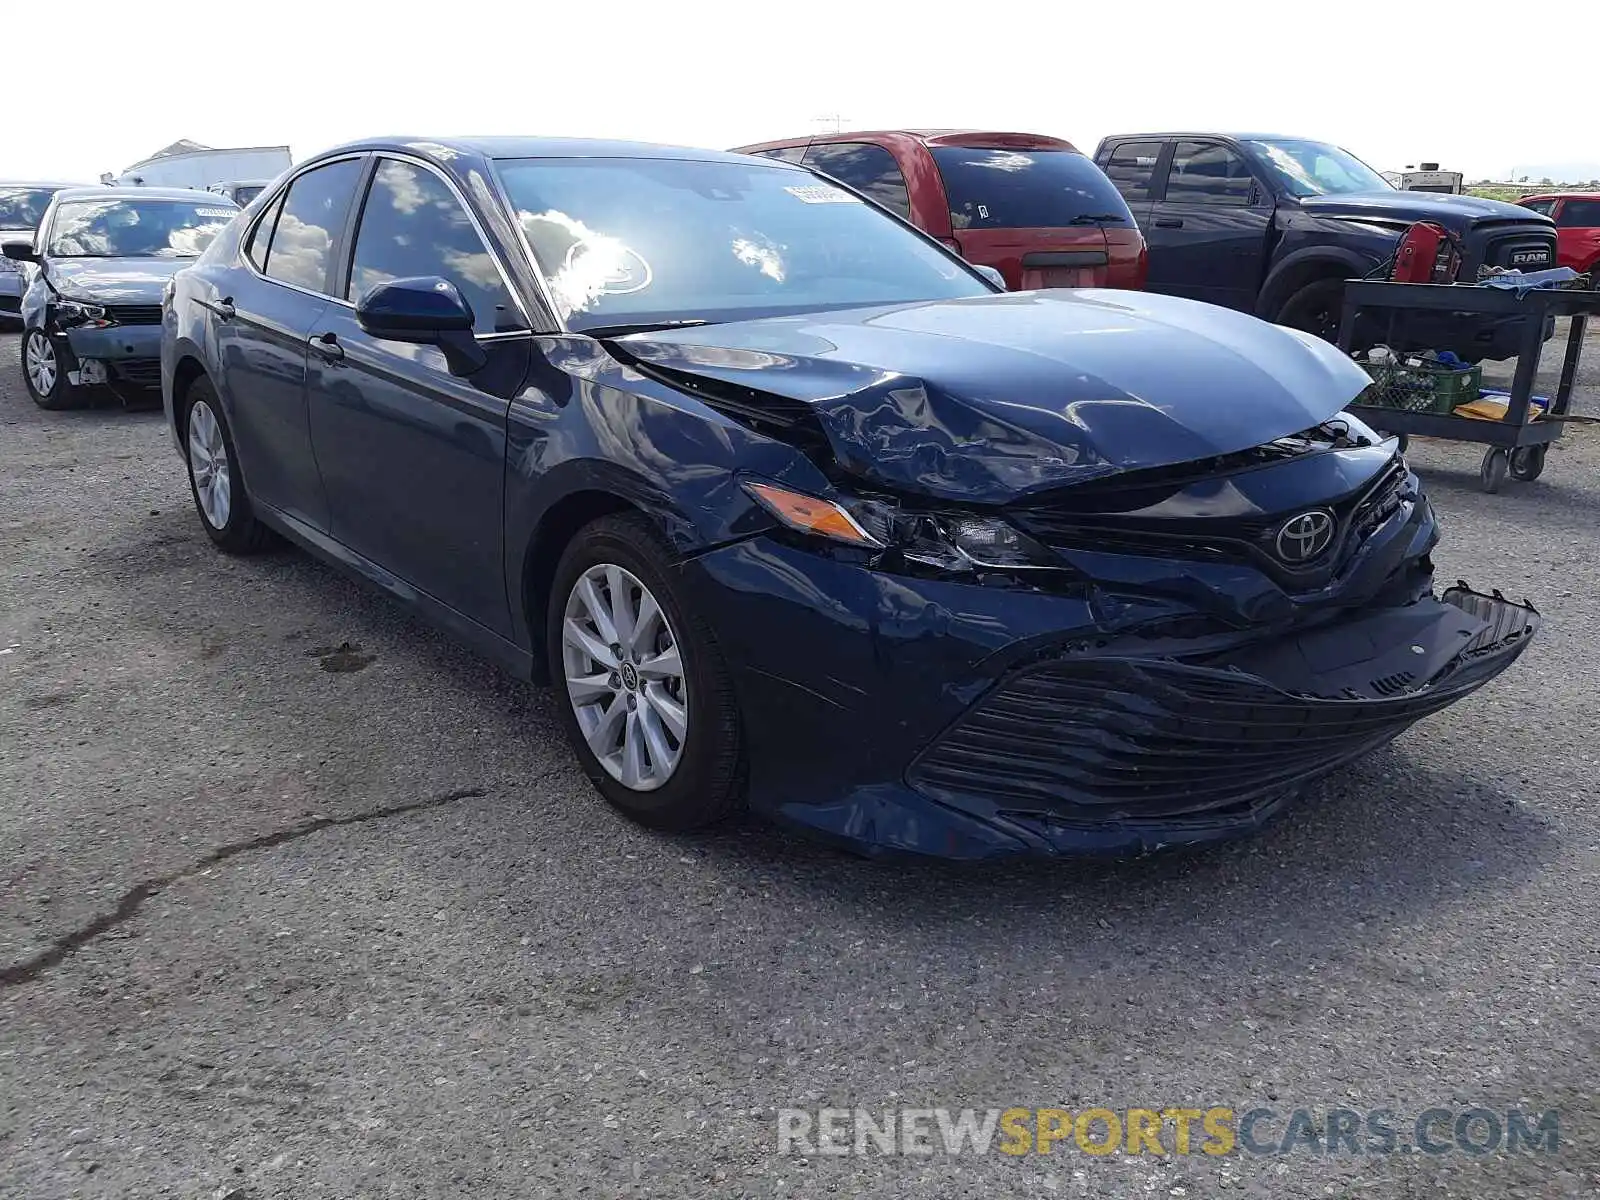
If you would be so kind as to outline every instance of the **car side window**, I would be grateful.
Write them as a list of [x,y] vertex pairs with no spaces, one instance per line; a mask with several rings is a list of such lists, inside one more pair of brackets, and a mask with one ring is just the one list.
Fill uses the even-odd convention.
[[1539,200],[1526,202],[1523,206],[1542,215],[1549,216],[1555,204],[1555,200]]
[[341,232],[359,176],[361,160],[347,159],[327,164],[300,175],[290,185],[276,219],[262,272],[270,278],[319,293],[326,293],[334,245]]
[[1240,155],[1224,146],[1190,142],[1178,142],[1167,179],[1165,197],[1167,201],[1224,206],[1245,206],[1251,202],[1253,178],[1247,165]]
[[1564,201],[1557,223],[1560,227],[1579,228],[1600,227],[1600,199],[1570,199]]
[[866,143],[828,143],[811,145],[804,158],[805,165],[815,168],[847,184],[904,218],[910,218],[910,205],[907,184],[893,155],[883,147]]
[[258,271],[265,272],[273,232],[284,205],[284,197],[280,196],[277,200],[258,222],[253,231],[246,249],[246,256]]
[[1128,142],[1116,146],[1103,166],[1107,175],[1126,201],[1148,200],[1156,164],[1163,144],[1159,142]]
[[806,146],[792,146],[775,148],[754,152],[759,156],[797,164],[801,163],[805,156]]
[[498,267],[464,208],[444,181],[427,168],[394,159],[381,159],[372,178],[355,239],[347,297],[353,301],[378,284],[404,277],[437,276],[453,282],[472,308],[476,334],[517,331],[526,328]]

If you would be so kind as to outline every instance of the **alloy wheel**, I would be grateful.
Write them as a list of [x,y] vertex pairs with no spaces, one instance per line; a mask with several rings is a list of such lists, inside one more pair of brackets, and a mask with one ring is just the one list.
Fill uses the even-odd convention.
[[53,345],[47,336],[39,330],[29,332],[24,349],[25,368],[37,394],[48,397],[55,387],[59,374],[59,364]]
[[634,574],[619,566],[603,562],[587,569],[574,583],[565,605],[561,641],[566,688],[581,732],[592,753],[610,776],[632,791],[652,791],[669,781],[682,756],[690,717],[686,677],[677,637],[655,596]]
[[231,508],[231,474],[227,450],[219,421],[206,400],[197,400],[191,408],[188,426],[188,445],[190,470],[202,515],[214,529],[221,530],[227,526]]

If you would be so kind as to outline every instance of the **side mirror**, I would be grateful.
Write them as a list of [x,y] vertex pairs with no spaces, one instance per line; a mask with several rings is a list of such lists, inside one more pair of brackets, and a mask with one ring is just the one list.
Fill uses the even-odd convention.
[[438,345],[445,355],[452,374],[470,375],[487,363],[487,356],[473,336],[475,318],[470,305],[452,282],[440,277],[405,277],[381,283],[366,291],[356,306],[356,320],[362,329],[376,338],[409,343]]
[[1001,291],[1007,290],[1007,285],[1002,273],[992,266],[980,264],[968,264],[981,276]]
[[0,252],[8,259],[21,262],[39,262],[39,256],[31,242],[17,241],[8,241],[0,245]]

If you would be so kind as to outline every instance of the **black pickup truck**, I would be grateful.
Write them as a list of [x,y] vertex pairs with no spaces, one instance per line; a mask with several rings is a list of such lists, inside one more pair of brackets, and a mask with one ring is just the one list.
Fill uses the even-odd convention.
[[[1391,257],[1404,230],[1417,221],[1435,222],[1453,234],[1463,258],[1456,279],[1472,282],[1483,265],[1534,270],[1557,265],[1554,223],[1526,208],[1474,197],[1398,190],[1356,157],[1331,144],[1293,137],[1182,132],[1111,136],[1101,140],[1095,159],[1126,199],[1149,244],[1148,290],[1217,303],[1334,340],[1338,333],[1344,281],[1380,270]],[[1387,339],[1397,350],[1448,349],[1469,360],[1506,358],[1515,353],[1520,320],[1444,313],[1406,315],[1397,329],[1358,328],[1357,348]]]

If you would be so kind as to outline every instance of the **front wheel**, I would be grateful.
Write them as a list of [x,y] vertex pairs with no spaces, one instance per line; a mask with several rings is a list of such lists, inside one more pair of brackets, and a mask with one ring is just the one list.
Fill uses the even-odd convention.
[[709,624],[683,602],[681,577],[653,527],[637,514],[603,517],[580,530],[562,556],[552,586],[546,624],[546,642],[560,720],[588,777],[610,803],[638,822],[658,829],[680,831],[703,827],[741,808],[744,788],[742,737],[728,669]]
[[1321,279],[1309,283],[1291,295],[1284,303],[1276,317],[1276,323],[1307,332],[1330,342],[1337,342],[1342,318],[1344,282],[1339,279]]
[[83,390],[68,383],[62,360],[55,343],[42,329],[29,329],[24,336],[22,354],[25,382],[30,395],[39,408],[55,411],[82,406],[84,394]]

